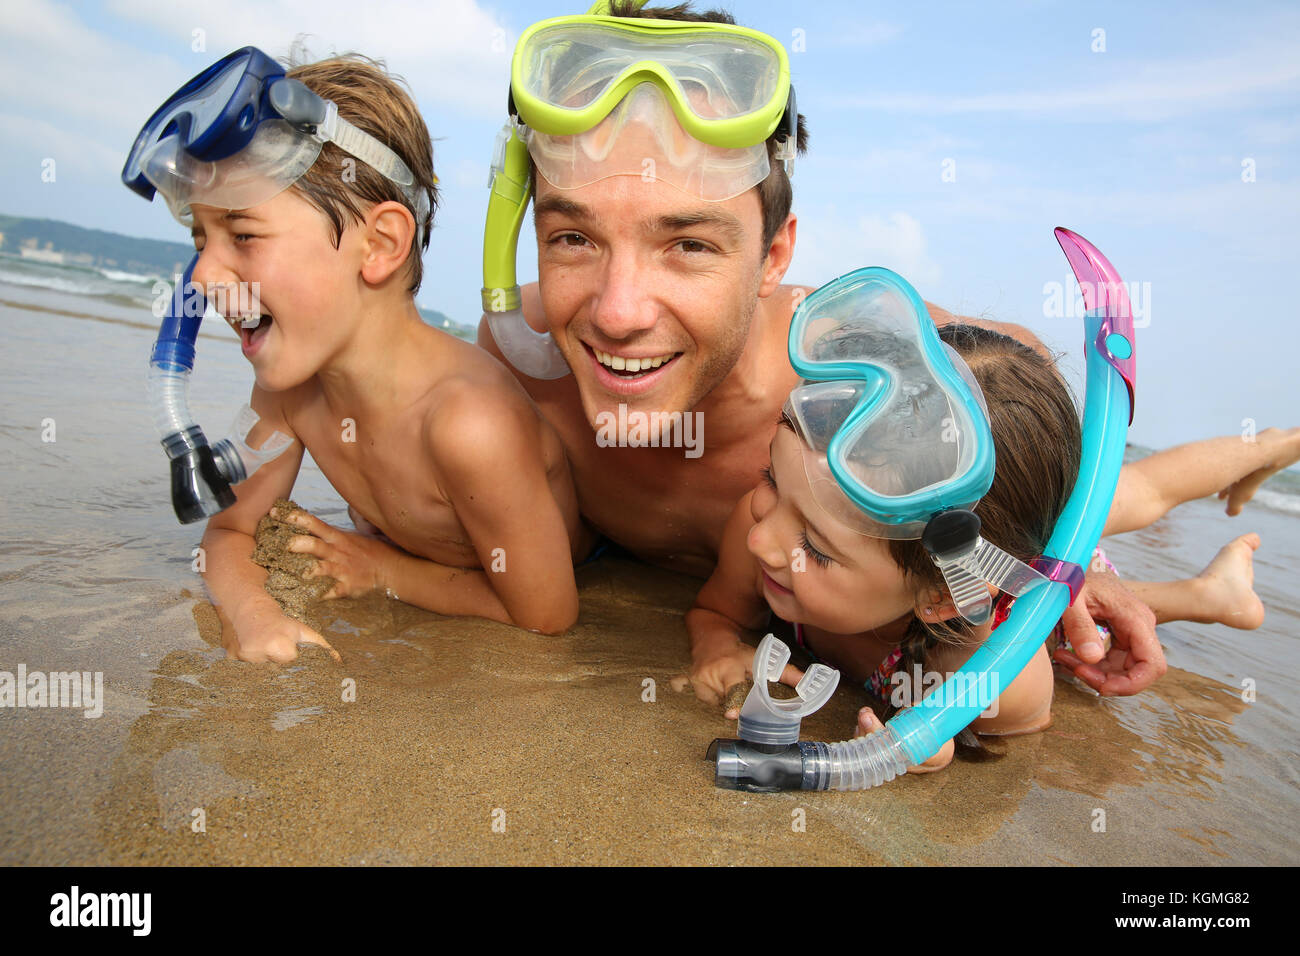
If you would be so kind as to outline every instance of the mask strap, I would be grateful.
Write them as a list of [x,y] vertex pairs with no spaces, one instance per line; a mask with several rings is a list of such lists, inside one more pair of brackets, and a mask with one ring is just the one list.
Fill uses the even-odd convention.
[[958,613],[971,624],[979,625],[987,621],[992,611],[992,599],[985,584],[990,584],[1013,600],[1051,579],[980,536],[980,520],[973,512],[962,509],[951,509],[934,516],[927,525],[921,541],[942,574]]

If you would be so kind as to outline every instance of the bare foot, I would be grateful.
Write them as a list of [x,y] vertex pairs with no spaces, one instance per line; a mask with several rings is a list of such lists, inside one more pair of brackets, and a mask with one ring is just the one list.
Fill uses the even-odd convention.
[[1270,477],[1300,459],[1300,427],[1283,430],[1269,427],[1255,437],[1260,443],[1276,446],[1275,454],[1268,464],[1252,472],[1218,493],[1219,500],[1227,499],[1226,513],[1230,516],[1238,515],[1246,503],[1250,501],[1263,483]]
[[1265,608],[1253,589],[1253,553],[1260,545],[1259,534],[1251,533],[1239,537],[1224,546],[1196,579],[1203,586],[1205,598],[1205,617],[1199,619],[1206,623],[1220,623],[1239,629],[1257,629],[1265,619]]

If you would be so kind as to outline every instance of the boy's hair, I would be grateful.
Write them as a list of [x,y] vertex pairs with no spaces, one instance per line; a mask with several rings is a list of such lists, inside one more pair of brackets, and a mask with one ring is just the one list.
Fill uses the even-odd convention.
[[[961,354],[980,386],[987,404],[997,464],[991,488],[974,509],[981,521],[981,536],[1025,563],[1041,555],[1076,482],[1081,458],[1081,428],[1075,404],[1053,361],[1011,337],[981,327],[955,324],[939,328],[940,338]],[[889,540],[890,554],[920,591],[937,587],[946,591],[942,576],[919,540]],[[940,644],[968,640],[968,631],[960,620],[928,626],[914,616],[902,646],[909,660],[922,663],[925,650]]]
[[411,211],[416,223],[416,236],[408,253],[409,291],[414,294],[423,282],[421,254],[427,247],[438,200],[430,134],[403,79],[388,73],[383,63],[353,52],[289,68],[286,75],[302,82],[316,94],[336,104],[339,115],[392,149],[410,170],[415,180],[414,188],[428,196],[428,214],[423,220],[397,184],[332,143],[326,143],[312,167],[293,186],[329,219],[336,249],[349,222],[361,222],[370,206],[385,201],[397,201]]
[[[771,170],[768,175],[758,186],[762,215],[762,249],[765,255],[780,227],[784,224],[792,206],[792,187],[783,161],[775,159],[777,130],[765,143]],[[734,25],[736,21],[730,13],[721,10],[695,11],[689,2],[663,7],[640,7],[636,0],[612,0],[609,15],[622,18],[636,18],[719,23]],[[799,113],[796,141],[797,152],[801,155],[807,151],[808,133],[805,117]],[[535,184],[535,170],[530,157],[530,184]]]

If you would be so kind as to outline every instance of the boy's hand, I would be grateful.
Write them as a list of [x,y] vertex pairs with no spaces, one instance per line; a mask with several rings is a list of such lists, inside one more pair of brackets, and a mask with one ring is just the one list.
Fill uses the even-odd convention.
[[307,513],[295,513],[282,518],[310,533],[296,536],[287,545],[289,551],[309,554],[319,559],[316,567],[308,576],[330,576],[337,582],[322,598],[329,599],[355,596],[385,587],[387,563],[394,550],[376,537],[344,531],[334,527]]
[[322,636],[308,626],[283,614],[278,607],[255,609],[233,623],[231,628],[223,629],[223,643],[229,656],[251,663],[273,662],[287,663],[297,658],[299,644],[313,644],[323,647],[337,663],[342,658]]

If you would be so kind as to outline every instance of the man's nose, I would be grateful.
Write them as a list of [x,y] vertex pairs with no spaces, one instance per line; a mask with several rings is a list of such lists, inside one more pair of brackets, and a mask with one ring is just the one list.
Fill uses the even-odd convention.
[[658,310],[652,276],[642,268],[634,254],[616,252],[610,258],[602,278],[604,283],[598,294],[592,317],[593,324],[607,337],[617,340],[625,339],[637,332],[652,329],[658,320]]

